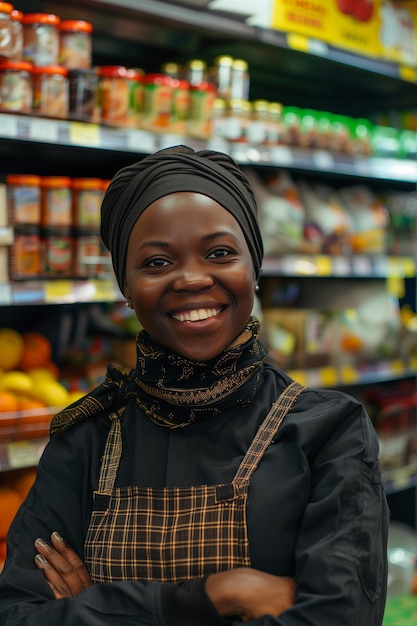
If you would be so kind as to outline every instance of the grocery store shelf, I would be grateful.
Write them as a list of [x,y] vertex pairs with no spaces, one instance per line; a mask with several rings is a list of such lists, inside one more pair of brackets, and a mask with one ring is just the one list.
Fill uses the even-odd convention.
[[38,463],[47,442],[49,438],[41,438],[39,439],[35,439],[0,443],[0,472],[28,467],[36,466]]
[[114,278],[104,279],[78,280],[54,279],[26,281],[7,283],[0,283],[0,306],[17,305],[54,304],[94,302],[114,302],[124,300]]
[[394,493],[417,486],[417,462],[412,464],[401,467],[383,471],[382,477],[386,493],[389,494]]
[[[170,134],[157,134],[139,129],[117,128],[85,122],[50,119],[40,117],[7,113],[0,113],[0,138],[7,140],[27,142],[31,144],[50,144],[55,151],[59,146],[85,149],[140,154],[148,154],[172,145],[186,144],[198,150],[205,148],[221,150],[228,153],[242,165],[254,165],[284,167],[306,171],[358,177],[415,184],[417,177],[417,161],[405,159],[374,157],[367,158],[336,154],[323,150],[305,150],[282,145],[273,147],[254,146],[244,143],[231,143],[215,139],[206,142],[186,136]],[[88,151],[84,158],[89,159]]]
[[293,255],[286,255],[278,259],[263,259],[263,276],[316,276],[321,277],[386,278],[390,277],[403,278],[416,277],[416,259],[412,257],[400,257],[381,255],[364,255],[360,254],[349,256],[311,255],[295,254]]

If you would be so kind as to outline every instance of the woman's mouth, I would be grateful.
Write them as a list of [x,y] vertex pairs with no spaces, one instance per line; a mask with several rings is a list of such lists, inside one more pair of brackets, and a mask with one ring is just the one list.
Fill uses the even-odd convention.
[[200,321],[208,319],[217,315],[221,312],[221,308],[202,308],[173,314],[172,315],[173,318],[181,322],[193,322]]

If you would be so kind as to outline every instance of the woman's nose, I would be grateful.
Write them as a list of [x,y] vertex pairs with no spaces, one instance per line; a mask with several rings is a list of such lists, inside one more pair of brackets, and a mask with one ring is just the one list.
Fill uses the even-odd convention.
[[205,272],[196,268],[192,269],[184,269],[179,271],[172,284],[173,291],[198,291],[209,288],[214,285],[214,280],[212,276],[206,272]]

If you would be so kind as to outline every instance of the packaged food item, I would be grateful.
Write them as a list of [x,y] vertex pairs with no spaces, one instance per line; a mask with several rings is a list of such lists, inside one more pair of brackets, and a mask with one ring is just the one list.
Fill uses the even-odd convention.
[[283,119],[282,121],[283,105],[278,102],[269,102],[268,107],[269,115],[268,119],[267,132],[267,141],[268,145],[277,145],[283,142]]
[[11,53],[9,58],[12,60],[23,60],[23,12],[14,8],[11,13],[12,29],[12,36]]
[[232,142],[242,142],[246,141],[247,135],[247,130],[251,115],[252,110],[252,106],[250,102],[246,100],[237,99],[233,99],[228,102],[227,121],[225,125],[225,139]]
[[13,10],[13,5],[7,2],[0,2],[0,60],[10,59],[12,55],[12,40],[13,38],[11,14]]
[[236,99],[249,100],[249,89],[250,83],[248,65],[246,61],[239,59],[234,59],[233,61],[231,75],[231,99]]
[[112,125],[137,128],[139,125],[140,109],[143,87],[143,76],[141,70],[129,68],[122,66],[101,66],[98,68],[101,121]]
[[226,116],[227,112],[227,103],[225,99],[221,98],[215,98],[213,102],[212,108],[211,125],[211,138],[217,138],[224,139],[226,134],[227,118]]
[[187,63],[186,70],[186,79],[189,81],[190,85],[198,86],[198,85],[207,80],[207,65],[205,61],[198,59],[192,59]]
[[69,119],[92,122],[99,122],[100,118],[99,101],[99,77],[94,69],[68,69],[69,93]]
[[73,200],[73,225],[80,230],[89,229],[87,230],[95,229],[95,232],[98,232],[100,225],[100,216],[101,204],[104,193],[103,188],[103,181],[99,178],[75,178],[72,180]]
[[186,132],[186,124],[189,116],[190,102],[190,85],[188,81],[181,79],[171,78],[173,91],[172,98],[172,114],[170,122],[170,132],[174,133],[183,134]]
[[0,109],[8,111],[16,111],[28,113],[32,110],[33,91],[32,86],[32,64],[27,62],[19,61],[5,61],[0,64]]
[[253,145],[261,145],[267,143],[269,123],[270,121],[269,102],[265,100],[257,100],[252,103],[252,112],[247,126],[246,135],[247,142]]
[[33,71],[33,110],[45,116],[67,119],[69,110],[69,94],[68,71],[65,67],[52,65],[45,67],[34,66]]
[[69,69],[88,69],[91,67],[92,55],[92,37],[93,27],[91,23],[83,20],[62,20],[59,26],[60,33],[59,64]]
[[28,13],[23,15],[23,59],[33,63],[34,65],[44,67],[50,65],[59,65],[59,29],[60,19],[57,15],[44,13]]
[[77,277],[84,278],[88,277],[91,278],[98,277],[101,258],[100,236],[96,230],[92,230],[90,231],[76,231],[74,238],[74,275]]
[[217,93],[218,97],[228,100],[232,97],[232,68],[234,60],[233,57],[227,55],[217,56],[214,60],[213,79],[217,88]]
[[40,226],[41,218],[41,195],[40,186],[41,180],[40,176],[34,175],[27,175],[11,174],[6,176],[7,194],[8,210],[10,222],[15,226],[24,225]]
[[50,277],[68,277],[73,275],[73,261],[74,239],[70,229],[61,229],[44,229],[42,239],[43,261],[43,271],[45,276]]
[[33,226],[19,226],[15,228],[15,238],[14,245],[10,247],[10,276],[12,280],[28,279],[40,277],[42,273],[42,252],[40,230]]
[[69,227],[72,222],[72,183],[71,178],[64,176],[43,176],[41,179],[41,223],[44,228],[59,227]]
[[173,109],[174,93],[173,81],[169,76],[158,73],[145,74],[144,81],[143,107],[141,119],[141,126],[145,129],[155,131],[165,131],[170,130]]
[[188,133],[195,138],[206,139],[211,136],[211,124],[213,103],[216,98],[217,91],[214,84],[206,81],[204,81],[196,85],[190,85],[190,112],[187,127]]

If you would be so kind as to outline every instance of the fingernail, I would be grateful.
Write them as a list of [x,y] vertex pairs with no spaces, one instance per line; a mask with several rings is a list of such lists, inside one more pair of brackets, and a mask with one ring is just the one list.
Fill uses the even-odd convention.
[[35,542],[36,543],[43,547],[47,547],[48,545],[46,541],[42,538],[37,538]]
[[38,554],[35,556],[35,560],[42,564],[46,564],[47,562],[45,558],[42,555]]
[[55,530],[52,534],[52,535],[57,541],[62,542],[64,541],[61,535],[56,531]]

